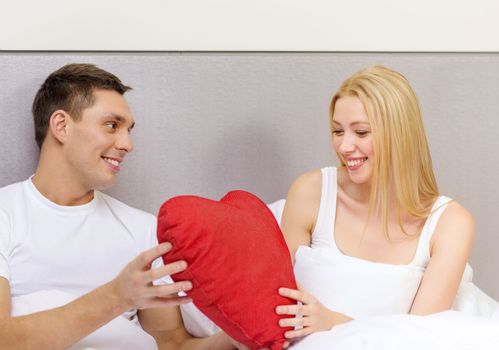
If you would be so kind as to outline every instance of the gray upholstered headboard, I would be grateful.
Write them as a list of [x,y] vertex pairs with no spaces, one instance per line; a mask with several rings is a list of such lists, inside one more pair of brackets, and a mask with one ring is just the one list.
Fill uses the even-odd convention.
[[91,62],[113,72],[134,88],[127,96],[138,123],[134,131],[135,151],[125,162],[118,184],[109,192],[134,206],[155,213],[164,200],[175,195],[188,193],[217,198],[229,190],[239,188],[252,191],[267,201],[283,198],[292,180],[302,172],[336,162],[330,146],[327,116],[329,99],[344,78],[360,68],[379,62],[402,72],[413,84],[420,98],[435,168],[442,193],[456,199],[473,212],[477,222],[477,237],[471,260],[477,283],[499,300],[499,253],[499,223],[499,186],[497,182],[499,141],[499,54],[358,54],[310,53],[306,54],[258,53],[223,54],[213,53],[182,54],[162,53],[67,53],[4,53],[0,55],[0,186],[24,179],[32,173],[37,160],[30,109],[34,94],[45,77],[61,65],[71,62]]

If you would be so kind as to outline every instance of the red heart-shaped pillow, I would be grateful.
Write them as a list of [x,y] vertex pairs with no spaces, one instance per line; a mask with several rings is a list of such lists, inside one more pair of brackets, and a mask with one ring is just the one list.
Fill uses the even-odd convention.
[[285,342],[284,333],[287,329],[282,328],[277,324],[281,317],[275,313],[276,306],[293,304],[292,300],[279,296],[277,288],[282,287],[297,289],[289,252],[277,222],[265,203],[252,194],[244,191],[231,191],[219,201],[193,196],[182,196],[173,198],[164,203],[159,211],[157,232],[159,242],[170,241],[174,248],[162,258],[165,264],[179,260],[187,260],[188,270],[171,276],[175,281],[184,280],[191,280],[194,288],[187,293],[199,309],[230,336],[253,349],[263,348],[280,349]]

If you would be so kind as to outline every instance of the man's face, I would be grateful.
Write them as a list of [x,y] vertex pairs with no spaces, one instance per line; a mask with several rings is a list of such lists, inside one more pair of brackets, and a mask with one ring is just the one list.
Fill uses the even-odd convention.
[[65,152],[65,158],[68,163],[74,177],[86,190],[103,189],[110,187],[115,181],[117,175],[120,171],[120,164],[124,158],[133,148],[130,132],[134,125],[134,120],[127,103],[122,95],[113,90],[94,90],[95,101],[92,106],[83,110],[81,117],[77,122],[70,118],[68,124],[67,141],[64,148]]

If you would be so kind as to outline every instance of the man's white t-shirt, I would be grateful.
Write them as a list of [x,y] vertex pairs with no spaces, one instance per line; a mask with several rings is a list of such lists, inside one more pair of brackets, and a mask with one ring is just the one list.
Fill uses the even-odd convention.
[[[99,191],[95,191],[93,200],[85,205],[75,206],[60,206],[45,198],[29,179],[23,182],[13,184],[0,189],[0,275],[9,281],[13,301],[20,297],[55,291],[78,297],[115,278],[123,268],[141,252],[157,245],[156,230],[156,220],[153,215],[130,207],[119,201]],[[13,302],[13,313],[17,304]]]

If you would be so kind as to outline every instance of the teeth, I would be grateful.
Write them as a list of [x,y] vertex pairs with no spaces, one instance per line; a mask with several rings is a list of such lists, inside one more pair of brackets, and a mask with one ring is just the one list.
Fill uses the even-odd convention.
[[108,158],[104,157],[103,158],[104,160],[109,163],[115,166],[118,166],[119,164],[119,162],[113,159]]
[[365,158],[361,159],[351,160],[347,161],[347,165],[350,167],[354,167],[366,161],[367,159],[368,158]]

